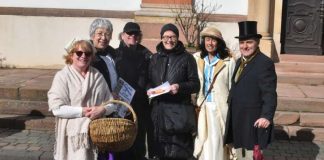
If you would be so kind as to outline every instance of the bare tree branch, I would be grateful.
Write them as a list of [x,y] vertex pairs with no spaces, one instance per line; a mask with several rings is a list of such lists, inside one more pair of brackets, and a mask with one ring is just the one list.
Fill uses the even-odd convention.
[[[188,47],[199,46],[199,41],[200,33],[203,29],[207,25],[209,16],[215,11],[219,9],[222,5],[218,5],[216,1],[212,1],[208,4],[206,5],[204,0],[192,0],[192,2],[188,4],[179,4],[174,7],[168,6],[172,10],[171,11],[175,16],[175,21],[178,25],[185,38]],[[175,4],[176,0],[173,0],[174,4]]]

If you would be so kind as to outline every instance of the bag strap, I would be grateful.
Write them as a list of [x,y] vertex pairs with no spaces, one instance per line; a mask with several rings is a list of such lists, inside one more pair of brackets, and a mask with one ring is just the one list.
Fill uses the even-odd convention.
[[215,84],[216,78],[218,76],[214,76],[212,83],[210,85],[206,95],[201,103],[198,107],[198,108],[202,108],[201,107],[206,99],[210,93],[213,87],[214,82]]
[[222,68],[223,68],[223,64],[224,64],[223,60],[220,59],[218,63],[216,65],[216,69],[213,71],[216,72],[214,75],[212,82],[210,85],[206,95],[205,96],[203,100],[199,106],[197,106],[199,110],[210,93],[216,80],[217,76]]

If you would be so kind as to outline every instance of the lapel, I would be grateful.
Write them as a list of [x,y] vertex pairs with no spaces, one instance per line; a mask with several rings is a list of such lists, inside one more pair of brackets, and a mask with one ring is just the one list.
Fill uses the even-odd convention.
[[[215,79],[217,75],[225,65],[224,60],[220,59],[219,60],[216,64],[217,65],[214,65],[213,79]],[[204,68],[205,62],[202,58],[199,58],[198,61],[198,68],[199,72],[203,73],[202,74],[203,76],[204,72]]]
[[256,57],[252,57],[254,58],[249,62],[248,62],[246,66],[243,70],[240,76],[240,77],[236,83],[238,83],[255,65],[256,60],[260,53],[255,53],[258,54],[254,56]]
[[236,64],[232,77],[232,85],[235,84],[235,77],[239,67],[241,63],[240,57],[236,62]]
[[224,62],[224,60],[220,59],[219,60],[214,67],[213,79],[215,79],[217,75],[225,65]]
[[202,74],[203,76],[204,71],[204,67],[205,63],[203,59],[202,58],[198,58],[198,72],[199,70]]

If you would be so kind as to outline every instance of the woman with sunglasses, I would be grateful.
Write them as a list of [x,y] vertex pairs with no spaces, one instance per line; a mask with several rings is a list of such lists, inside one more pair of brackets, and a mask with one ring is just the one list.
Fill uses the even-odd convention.
[[[152,56],[150,64],[149,79],[150,87],[154,88],[168,81],[170,85],[170,92],[153,98],[151,101],[153,108],[151,116],[153,121],[154,135],[154,141],[155,155],[161,160],[187,160],[193,157],[193,151],[194,147],[193,140],[193,134],[196,130],[195,114],[194,107],[191,102],[191,94],[198,92],[200,85],[197,72],[197,66],[194,57],[186,51],[184,45],[179,39],[179,32],[176,26],[170,23],[163,26],[160,33],[161,37],[161,41],[157,46],[157,53]],[[148,96],[154,94],[154,90],[150,89],[147,92]]]
[[64,57],[66,65],[63,69],[57,72],[53,80],[52,85],[48,93],[48,97],[49,111],[52,111],[56,122],[55,133],[56,143],[54,149],[54,160],[92,160],[96,159],[97,154],[93,145],[90,140],[88,133],[88,129],[90,121],[107,115],[115,111],[115,106],[99,106],[105,101],[112,99],[112,96],[103,76],[98,70],[90,66],[91,60],[93,59],[95,50],[89,41],[83,40],[78,40],[74,39],[66,48],[67,53]]

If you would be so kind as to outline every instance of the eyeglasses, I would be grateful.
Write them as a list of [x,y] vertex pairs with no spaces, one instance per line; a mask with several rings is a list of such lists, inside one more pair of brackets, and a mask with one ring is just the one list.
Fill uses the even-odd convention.
[[94,34],[98,37],[100,37],[104,36],[104,37],[108,38],[112,35],[109,33],[103,33],[99,32]]
[[131,36],[132,35],[137,36],[141,33],[137,31],[132,31],[130,32],[126,32],[126,34]]
[[93,54],[90,52],[76,51],[75,52],[78,57],[81,57],[83,54],[84,53],[86,57],[89,57]]
[[173,41],[177,40],[177,36],[173,35],[175,36],[162,36],[162,40],[164,41],[168,41],[170,39]]

